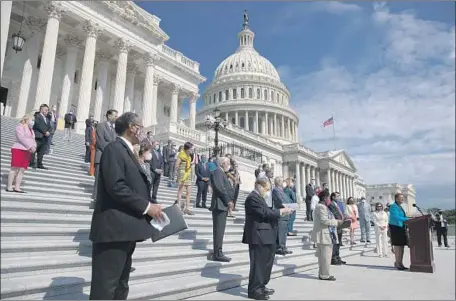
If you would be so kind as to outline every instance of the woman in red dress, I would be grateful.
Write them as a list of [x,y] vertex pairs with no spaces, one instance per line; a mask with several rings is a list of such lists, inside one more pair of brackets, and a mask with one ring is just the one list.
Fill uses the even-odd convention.
[[12,156],[11,161],[11,169],[8,178],[8,184],[6,190],[7,192],[26,193],[20,188],[25,171],[29,165],[31,158],[31,154],[36,151],[36,146],[35,137],[33,129],[33,117],[30,115],[26,115],[20,120],[20,124],[16,128],[16,142],[11,149]]

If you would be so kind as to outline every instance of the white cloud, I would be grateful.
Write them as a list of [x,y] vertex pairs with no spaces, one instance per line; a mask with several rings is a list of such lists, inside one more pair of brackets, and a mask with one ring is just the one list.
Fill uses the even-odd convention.
[[338,148],[346,148],[357,166],[360,174],[367,183],[411,183],[416,185],[419,202],[433,200],[420,200],[420,190],[425,196],[432,195],[428,190],[438,185],[447,189],[447,196],[440,199],[440,203],[454,208],[455,178],[455,90],[454,29],[441,23],[419,19],[409,12],[391,13],[385,4],[376,4],[370,19],[376,30],[370,34],[379,36],[378,52],[367,52],[367,57],[360,57],[358,65],[346,66],[325,58],[319,69],[309,74],[302,74],[292,67],[284,66],[278,68],[282,79],[290,88],[295,109],[301,116],[300,133],[307,146],[319,150],[332,149],[332,128],[322,128],[322,122],[334,114]]
[[358,12],[362,11],[361,7],[355,4],[349,4],[341,2],[335,1],[324,1],[320,2],[313,2],[311,5],[311,10],[316,11],[320,11],[332,14],[340,15],[342,14]]

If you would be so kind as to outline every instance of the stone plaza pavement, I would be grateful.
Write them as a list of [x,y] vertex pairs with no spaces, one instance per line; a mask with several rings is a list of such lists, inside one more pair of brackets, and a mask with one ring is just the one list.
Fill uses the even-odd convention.
[[[390,258],[378,258],[374,252],[367,253],[363,256],[355,256],[347,258],[347,266],[331,266],[332,274],[337,278],[337,282],[326,282],[316,279],[317,270],[313,269],[308,271],[273,279],[269,283],[268,287],[276,290],[275,295],[271,296],[271,300],[309,300],[313,299],[330,300],[440,300],[455,300],[455,251],[454,243],[450,249],[440,248],[434,248],[434,253],[436,270],[434,274],[402,272],[392,268],[394,254],[390,254]],[[236,288],[193,298],[190,300],[246,300],[247,286]],[[409,266],[409,255],[408,250],[404,257],[404,265]]]

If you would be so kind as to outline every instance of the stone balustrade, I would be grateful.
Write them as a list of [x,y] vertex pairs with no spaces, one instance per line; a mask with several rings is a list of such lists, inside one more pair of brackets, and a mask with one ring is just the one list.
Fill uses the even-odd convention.
[[185,65],[196,72],[199,72],[199,63],[192,60],[186,57],[181,53],[164,44],[162,44],[162,51],[164,54]]

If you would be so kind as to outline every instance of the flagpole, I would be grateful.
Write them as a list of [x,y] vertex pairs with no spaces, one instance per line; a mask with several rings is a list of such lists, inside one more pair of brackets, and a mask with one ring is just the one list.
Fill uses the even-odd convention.
[[335,127],[335,122],[333,114],[332,116],[333,124],[332,122],[333,128],[333,139],[334,147],[334,151],[336,151],[336,142]]

